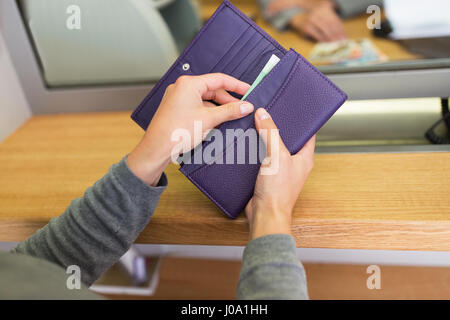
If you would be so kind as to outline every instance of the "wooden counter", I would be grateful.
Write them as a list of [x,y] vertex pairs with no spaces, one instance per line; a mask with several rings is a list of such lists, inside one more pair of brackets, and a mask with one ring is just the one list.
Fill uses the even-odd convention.
[[[295,207],[293,231],[299,247],[371,249],[450,250],[450,153],[414,153],[410,154],[316,154],[315,167],[306,184]],[[21,241],[46,224],[50,219],[61,214],[74,198],[82,196],[83,191],[106,173],[110,165],[118,161],[138,143],[144,131],[129,119],[130,112],[73,114],[33,117],[0,145],[0,241]],[[151,222],[138,239],[138,243],[233,245],[246,245],[249,228],[243,215],[234,221],[224,217],[219,210],[178,171],[174,164],[166,170],[170,184],[162,197],[157,210]]]

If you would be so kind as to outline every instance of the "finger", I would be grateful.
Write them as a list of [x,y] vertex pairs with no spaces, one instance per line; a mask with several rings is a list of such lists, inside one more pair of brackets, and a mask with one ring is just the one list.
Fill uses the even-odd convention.
[[277,127],[270,115],[265,109],[259,108],[255,114],[255,122],[256,128],[260,134],[260,135],[266,146],[267,152],[267,156],[271,157],[276,150],[274,143],[278,143],[279,150],[287,150],[281,138]]
[[342,40],[346,38],[346,35],[345,30],[341,29],[341,26],[337,23],[332,25],[331,24],[331,29],[333,33],[333,38],[336,40]]
[[313,25],[308,25],[305,29],[304,33],[308,36],[312,37],[315,40],[322,42],[326,41],[324,35]]
[[335,36],[329,21],[317,20],[313,20],[312,23],[317,31],[321,33],[322,37],[321,36],[322,40],[320,41],[332,41],[337,40],[337,37]]
[[212,120],[211,126],[214,127],[224,122],[225,122],[241,118],[246,116],[253,112],[254,108],[252,104],[248,102],[244,101],[237,101],[220,106],[212,108],[208,108],[206,109],[209,115]]
[[219,89],[215,91],[210,91],[204,94],[203,97],[204,100],[212,100],[221,105],[239,101],[240,100],[234,97],[225,90],[223,89]]
[[327,19],[329,22],[329,30],[331,31],[335,38],[340,39],[345,38],[346,34],[343,22],[341,18],[333,11],[332,12],[328,17],[327,15]]
[[219,73],[213,73],[197,76],[191,77],[193,85],[196,87],[199,93],[202,97],[211,91],[215,91],[221,89],[228,91],[237,93],[243,95],[247,92],[250,87],[250,85],[231,76],[225,74]]
[[340,19],[339,17],[339,21],[336,24],[335,29],[337,30],[338,36],[339,34],[340,39],[345,39],[347,38],[347,34],[344,25]]
[[271,1],[267,7],[266,12],[266,13],[269,17],[275,14],[280,11],[280,7],[277,0],[276,2],[275,0],[273,1]]
[[342,21],[340,17],[335,14],[333,14],[330,18],[329,26],[329,30],[332,34],[334,39],[336,40],[340,40],[346,37],[345,29]]
[[203,105],[206,107],[210,108],[211,107],[216,107],[218,106],[213,103],[209,101],[203,101]]

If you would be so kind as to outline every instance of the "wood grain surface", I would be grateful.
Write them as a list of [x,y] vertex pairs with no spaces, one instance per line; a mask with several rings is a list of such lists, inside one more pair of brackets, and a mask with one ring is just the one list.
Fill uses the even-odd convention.
[[[450,250],[450,153],[401,153],[395,154],[316,154],[314,168],[294,209],[293,232],[299,247],[371,249]],[[137,144],[144,132],[129,118],[130,112],[75,114],[38,116],[33,117],[0,145],[0,241],[22,241],[53,218],[61,214],[74,198],[82,196],[85,189],[106,173],[110,165],[117,162]],[[138,239],[138,243],[236,245],[246,245],[248,237],[248,225],[242,214],[236,221],[228,219],[195,187],[178,171],[176,165],[171,165],[165,170],[169,180],[169,184],[150,223]]]
[[[450,299],[450,268],[440,267],[380,266],[381,274],[381,288],[371,290],[366,287],[366,280],[371,275],[366,273],[368,265],[328,264],[318,264],[304,263],[307,279],[309,299],[365,299]],[[235,299],[241,262],[235,261],[174,258],[167,257],[162,260],[159,284],[154,296],[106,295],[111,299]]]

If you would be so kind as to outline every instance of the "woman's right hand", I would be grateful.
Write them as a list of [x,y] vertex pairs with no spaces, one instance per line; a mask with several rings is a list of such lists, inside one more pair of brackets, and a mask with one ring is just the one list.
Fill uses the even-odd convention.
[[[261,108],[255,113],[255,122],[257,130],[263,129],[268,134],[262,134],[261,137],[266,144],[267,154],[266,158],[263,162],[257,179],[253,197],[246,206],[245,212],[250,225],[250,240],[263,236],[271,234],[281,234],[279,233],[291,234],[291,227],[292,213],[294,206],[306,180],[313,167],[313,162],[315,143],[315,136],[313,136],[297,154],[291,156],[280,136],[277,127],[267,111]],[[273,165],[274,161],[278,161],[275,172],[263,173],[268,166]]]

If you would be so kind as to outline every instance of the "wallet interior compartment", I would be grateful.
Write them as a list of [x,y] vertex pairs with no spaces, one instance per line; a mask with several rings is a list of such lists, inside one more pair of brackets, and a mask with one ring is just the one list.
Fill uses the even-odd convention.
[[[287,79],[294,65],[298,58],[298,54],[291,49],[287,54],[280,59],[280,60],[264,79],[258,84],[248,96],[245,100],[252,103],[255,107],[255,109],[263,107],[262,108],[268,109],[275,97],[280,91]],[[247,128],[254,123],[253,118],[249,119],[251,117],[247,117],[233,121],[233,128]],[[270,58],[270,52],[266,52],[268,53],[260,62],[260,68],[262,69]],[[245,77],[252,72],[257,73],[251,75],[255,77],[255,79],[261,70],[254,72],[254,70],[250,69],[247,74],[242,75]]]
[[[284,84],[290,73],[294,64],[298,58],[298,54],[294,51],[290,50],[261,82],[249,95],[246,100],[250,102],[255,106],[255,110],[261,107],[266,108],[270,107],[271,103]],[[254,114],[252,114],[243,118],[223,123],[217,128],[222,132],[222,136],[226,138],[226,130],[231,129],[243,129],[244,131],[254,126]],[[181,168],[183,173],[187,175],[208,164],[204,163],[184,163]],[[202,152],[206,146],[214,141],[203,141],[202,146],[194,149],[191,159],[201,159],[203,156],[196,154]],[[223,141],[223,150],[221,154],[215,155],[217,157],[222,157],[229,145],[226,144],[227,141]],[[240,136],[236,136],[234,144]]]
[[255,35],[255,30],[249,25],[243,33],[235,40],[229,48],[223,47],[222,45],[223,56],[217,61],[215,65],[210,71],[211,73],[218,72],[222,72],[228,67],[238,63],[240,60],[239,56],[243,54],[243,51],[254,46],[257,42],[261,40],[262,36]]
[[272,55],[276,55],[281,61],[284,55],[280,55],[278,51],[269,46],[267,47],[258,55],[256,59],[251,60],[250,59],[251,63],[244,65],[244,68],[242,68],[233,74],[231,75],[244,82],[251,84],[254,82],[265,66],[270,59]]
[[[252,103],[256,109],[261,107],[266,108],[268,107],[275,96],[279,91],[289,74],[295,62],[298,58],[298,54],[291,50],[282,57],[278,63],[249,95],[245,100]],[[227,129],[249,128],[254,122],[252,114],[243,118],[223,123],[223,124],[219,126],[219,130],[223,131]],[[260,69],[256,68],[255,70],[249,70],[248,73],[243,75],[244,78],[251,73],[255,78],[260,73]],[[262,69],[270,58],[270,54],[267,54],[264,59],[259,60]]]

